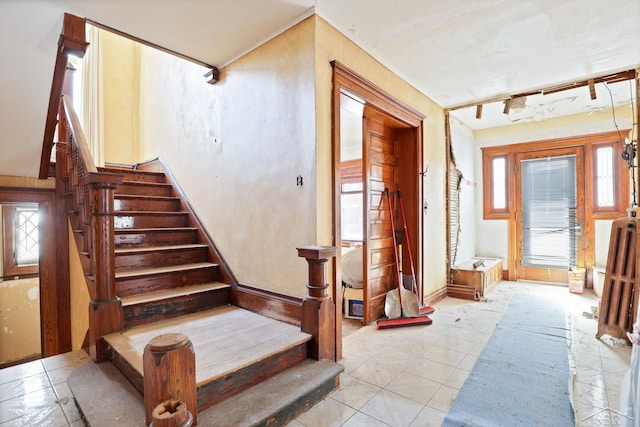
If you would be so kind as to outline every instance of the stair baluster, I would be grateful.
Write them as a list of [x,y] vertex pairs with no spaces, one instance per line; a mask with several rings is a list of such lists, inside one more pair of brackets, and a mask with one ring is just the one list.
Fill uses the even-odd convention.
[[64,95],[61,100],[60,113],[60,136],[66,138],[67,146],[60,151],[66,154],[66,179],[72,202],[70,214],[74,231],[82,236],[81,243],[76,239],[79,251],[89,256],[89,263],[83,264],[91,298],[89,337],[91,357],[97,362],[109,360],[108,346],[101,337],[123,329],[122,305],[115,292],[114,206],[114,190],[122,181],[122,174],[99,172],[94,164],[78,119],[69,98]]

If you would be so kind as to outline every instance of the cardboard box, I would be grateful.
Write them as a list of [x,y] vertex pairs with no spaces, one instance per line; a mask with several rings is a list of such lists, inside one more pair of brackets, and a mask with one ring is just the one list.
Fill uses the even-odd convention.
[[582,294],[584,291],[585,273],[586,269],[582,268],[571,267],[568,272],[568,278],[569,290],[571,293],[575,293]]
[[363,293],[363,289],[345,288],[343,303],[344,305],[344,317],[348,318],[357,319],[362,319],[364,314]]

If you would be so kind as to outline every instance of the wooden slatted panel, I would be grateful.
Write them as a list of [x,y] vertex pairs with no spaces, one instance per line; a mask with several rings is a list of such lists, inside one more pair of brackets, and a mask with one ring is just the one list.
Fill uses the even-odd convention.
[[636,265],[636,256],[640,255],[637,247],[640,242],[638,235],[640,228],[640,220],[635,218],[624,218],[613,221],[605,276],[605,280],[600,308],[597,337],[598,338],[605,334],[618,338],[627,339],[626,332],[632,331],[637,314],[638,300],[640,292],[640,282],[637,278]]
[[461,172],[456,168],[455,164],[450,163],[448,196],[449,198],[449,215],[450,225],[449,229],[450,235],[449,246],[450,266],[452,266],[456,264],[457,253],[460,229],[460,184],[462,176]]

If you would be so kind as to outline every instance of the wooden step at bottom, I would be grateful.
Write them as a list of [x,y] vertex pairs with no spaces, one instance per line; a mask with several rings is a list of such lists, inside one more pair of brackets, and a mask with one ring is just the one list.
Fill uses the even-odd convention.
[[[307,360],[254,386],[198,414],[199,426],[282,426],[321,400],[337,387],[338,378],[343,369],[341,365],[325,360],[318,362]],[[90,361],[71,372],[67,382],[75,398],[76,404],[87,424],[93,427],[109,427],[114,426],[145,427],[145,418],[143,397],[111,363],[97,364]]]
[[213,282],[145,293],[121,298],[125,322],[125,327],[129,327],[204,310],[229,303],[230,295],[230,285],[219,282]]
[[300,331],[299,327],[265,317],[235,306],[224,306],[213,309],[135,327],[123,332],[109,335],[105,338],[114,351],[113,361],[138,390],[142,390],[143,360],[144,347],[156,336],[169,333],[182,333],[191,340],[196,357],[196,382],[198,389],[198,405],[201,410],[210,406],[306,359],[307,353],[306,345],[311,336]]

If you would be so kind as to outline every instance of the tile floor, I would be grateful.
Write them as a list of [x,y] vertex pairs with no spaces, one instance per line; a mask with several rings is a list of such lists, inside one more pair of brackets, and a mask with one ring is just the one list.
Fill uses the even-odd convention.
[[345,371],[341,378],[341,387],[320,403],[301,415],[289,425],[296,427],[358,426],[440,426],[445,416],[514,293],[549,294],[566,302],[571,335],[569,353],[574,373],[572,388],[577,426],[618,426],[621,415],[617,413],[622,377],[629,369],[631,348],[622,342],[605,337],[596,341],[597,320],[584,318],[583,312],[591,312],[591,306],[597,306],[598,298],[588,289],[583,295],[570,294],[566,287],[526,283],[503,282],[487,294],[487,302],[475,302],[449,298],[435,304],[436,312],[432,315],[433,325],[381,330],[369,325],[347,335],[343,342]]
[[57,427],[70,426],[77,427],[85,425],[77,408],[72,394],[66,382],[68,375],[78,366],[90,360],[86,352],[81,350],[27,363],[0,370],[0,426],[24,427],[39,426],[46,426]]
[[[577,426],[618,426],[621,415],[617,412],[622,378],[629,368],[631,348],[608,337],[596,341],[597,320],[585,318],[582,312],[589,312],[598,300],[590,290],[581,295],[572,294],[564,287],[525,283],[503,282],[488,294],[486,303],[448,298],[434,305],[433,324],[429,326],[409,327],[377,331],[372,324],[354,331],[344,338],[344,373],[341,377],[341,387],[317,405],[301,415],[289,425],[294,427],[307,426],[439,426],[514,293],[546,293],[567,302],[570,335],[570,358],[575,374],[572,387]],[[84,426],[66,382],[69,372],[90,359],[83,351],[77,351],[0,370],[0,426]]]

